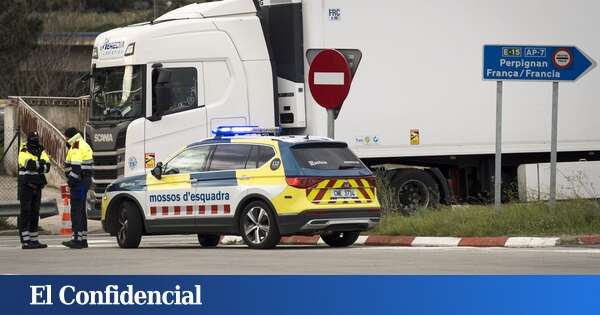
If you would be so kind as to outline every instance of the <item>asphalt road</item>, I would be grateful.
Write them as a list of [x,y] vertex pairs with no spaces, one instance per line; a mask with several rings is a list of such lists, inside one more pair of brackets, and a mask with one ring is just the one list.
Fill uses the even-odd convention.
[[342,249],[334,249],[323,246],[281,246],[273,250],[254,250],[238,245],[221,246],[213,249],[200,248],[194,236],[163,236],[145,237],[139,249],[129,250],[119,249],[112,237],[93,235],[90,240],[90,248],[82,250],[70,250],[59,245],[64,238],[53,236],[46,236],[41,239],[51,245],[45,250],[21,250],[15,237],[0,237],[0,274],[600,274],[600,248],[567,247],[540,249],[473,248],[427,248],[358,246]]

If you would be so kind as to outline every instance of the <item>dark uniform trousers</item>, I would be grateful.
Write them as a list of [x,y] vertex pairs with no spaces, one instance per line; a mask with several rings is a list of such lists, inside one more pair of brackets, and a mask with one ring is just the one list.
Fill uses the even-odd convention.
[[88,227],[87,226],[86,201],[87,193],[91,185],[91,179],[89,176],[85,176],[76,184],[70,186],[71,210],[72,229],[73,233],[73,239],[78,240],[86,240]]
[[25,184],[21,183],[19,186],[19,196],[21,211],[18,220],[18,226],[22,243],[30,241],[36,241],[38,236],[38,226],[42,189],[41,187],[33,184]]

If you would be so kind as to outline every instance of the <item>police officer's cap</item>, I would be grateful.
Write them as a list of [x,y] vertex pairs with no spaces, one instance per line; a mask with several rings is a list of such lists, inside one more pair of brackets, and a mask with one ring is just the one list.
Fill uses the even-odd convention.
[[39,135],[36,131],[32,131],[27,134],[27,142],[30,143],[39,143]]
[[75,128],[73,127],[69,127],[71,128],[67,128],[64,133],[65,137],[68,139],[72,138],[74,136],[80,132]]

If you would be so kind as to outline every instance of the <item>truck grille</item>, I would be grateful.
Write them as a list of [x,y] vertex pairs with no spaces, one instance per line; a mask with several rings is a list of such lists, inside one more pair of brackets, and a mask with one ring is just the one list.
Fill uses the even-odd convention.
[[108,180],[108,179],[112,180],[117,179],[117,178],[119,174],[118,169],[104,170],[99,170],[95,169],[94,172],[94,179],[101,180]]
[[112,155],[110,156],[94,156],[94,165],[117,165],[117,155]]

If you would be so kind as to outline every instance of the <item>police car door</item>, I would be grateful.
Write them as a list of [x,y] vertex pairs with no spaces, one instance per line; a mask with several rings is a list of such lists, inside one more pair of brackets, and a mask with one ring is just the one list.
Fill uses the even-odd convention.
[[220,143],[222,144],[212,145],[214,147],[209,164],[205,172],[196,173],[191,175],[192,187],[195,193],[191,200],[193,204],[197,206],[200,216],[197,222],[206,232],[211,230],[225,232],[234,232],[237,225],[234,220],[235,210],[239,202],[243,197],[241,187],[239,181],[241,179],[236,177],[236,171],[240,169],[244,169],[252,147],[253,146],[248,144],[226,143]]
[[192,178],[193,174],[204,170],[207,162],[211,147],[206,145],[187,148],[176,155],[163,166],[163,176],[159,179],[151,175],[148,175],[147,187],[147,197],[146,216],[149,228],[154,231],[177,232],[193,232],[195,224],[195,219],[199,213],[190,207],[193,205],[192,196]]

